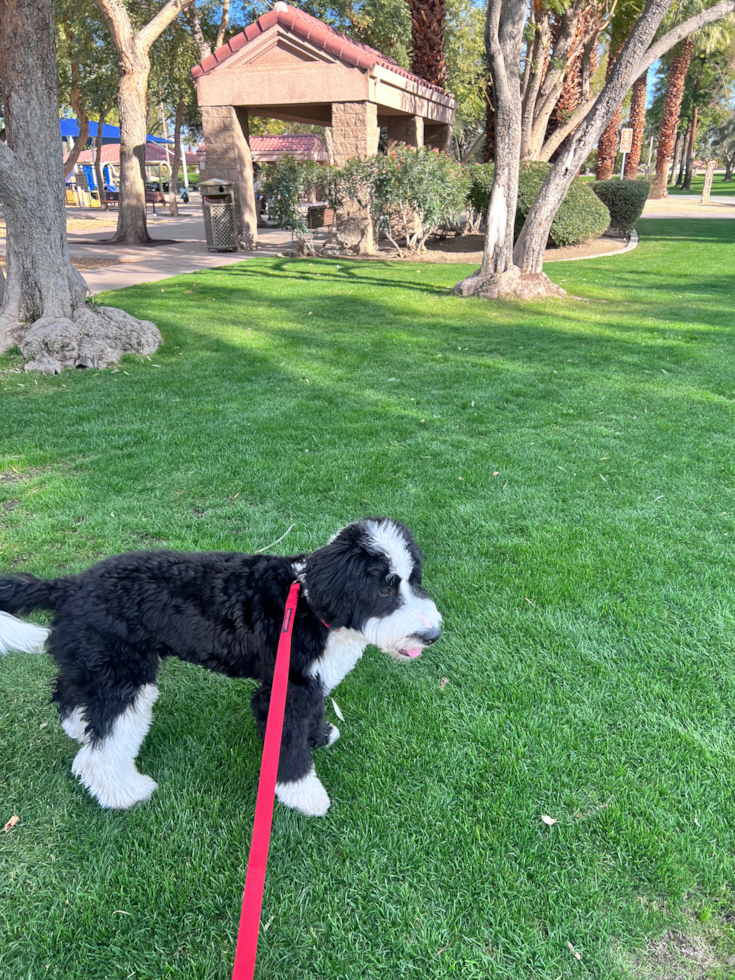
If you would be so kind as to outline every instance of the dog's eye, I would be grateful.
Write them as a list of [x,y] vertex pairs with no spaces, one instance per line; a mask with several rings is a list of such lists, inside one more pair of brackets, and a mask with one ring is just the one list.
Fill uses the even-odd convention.
[[393,593],[393,589],[391,587],[385,586],[387,587],[383,587],[380,591],[380,595],[385,596],[391,595]]

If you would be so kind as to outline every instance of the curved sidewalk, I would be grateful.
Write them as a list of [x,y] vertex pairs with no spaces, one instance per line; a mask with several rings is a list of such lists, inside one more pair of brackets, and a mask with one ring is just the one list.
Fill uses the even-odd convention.
[[[174,239],[173,244],[152,247],[105,245],[104,240],[111,238],[115,230],[116,212],[109,212],[109,219],[97,210],[67,209],[67,217],[71,225],[88,223],[89,229],[67,231],[71,258],[113,263],[85,269],[81,272],[92,294],[148,283],[199,270],[228,266],[250,258],[276,254],[293,243],[291,234],[279,229],[259,228],[259,249],[253,252],[226,252],[214,253],[207,250],[205,232],[201,209],[189,205],[178,218],[148,215],[148,228],[152,238]],[[0,256],[5,254],[5,238],[0,236]]]

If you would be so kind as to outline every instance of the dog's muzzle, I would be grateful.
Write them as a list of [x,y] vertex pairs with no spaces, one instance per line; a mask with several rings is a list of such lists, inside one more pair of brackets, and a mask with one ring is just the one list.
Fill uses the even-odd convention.
[[398,653],[402,656],[410,658],[417,658],[425,648],[435,643],[440,638],[440,632],[439,628],[432,628],[423,632],[412,635],[421,646],[411,647],[399,648]]

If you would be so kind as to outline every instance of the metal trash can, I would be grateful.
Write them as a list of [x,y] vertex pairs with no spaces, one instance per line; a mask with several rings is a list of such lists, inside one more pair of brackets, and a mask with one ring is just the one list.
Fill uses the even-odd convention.
[[238,246],[235,219],[234,186],[230,181],[212,179],[200,182],[199,187],[201,193],[203,213],[208,251],[215,252],[236,250]]
[[308,207],[307,212],[307,227],[311,230],[316,230],[320,228],[325,224],[324,217],[325,217],[326,205],[313,205]]

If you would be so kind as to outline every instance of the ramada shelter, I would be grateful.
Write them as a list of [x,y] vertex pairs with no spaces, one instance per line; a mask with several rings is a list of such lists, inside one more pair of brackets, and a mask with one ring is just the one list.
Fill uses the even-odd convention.
[[[385,127],[389,141],[448,150],[456,104],[451,94],[402,68],[390,57],[341,33],[316,18],[280,1],[269,11],[192,69],[203,120],[207,179],[231,180],[235,186],[239,236],[242,247],[252,247],[258,237],[252,179],[252,156],[249,141],[249,117],[257,116],[322,126],[331,133],[330,161],[340,166],[352,158],[366,158],[377,153],[381,127]],[[372,245],[366,219],[354,210],[338,218],[340,237],[368,250]]]

